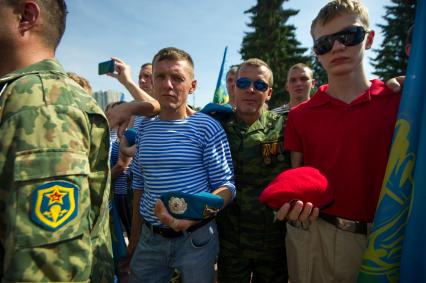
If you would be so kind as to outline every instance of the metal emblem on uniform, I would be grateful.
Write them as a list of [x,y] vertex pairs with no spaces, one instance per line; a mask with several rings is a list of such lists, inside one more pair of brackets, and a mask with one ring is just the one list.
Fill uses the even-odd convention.
[[264,163],[267,165],[271,164],[272,161],[270,157],[265,157],[264,159]]
[[53,181],[39,186],[33,191],[32,200],[31,219],[40,226],[48,230],[54,231],[58,229],[75,218],[78,214],[78,194],[79,190],[77,186],[71,183],[64,181]]
[[274,157],[277,155],[279,147],[279,144],[275,142],[271,143],[266,143],[262,145],[262,153],[264,161],[265,164],[268,165],[272,163],[272,157]]
[[284,161],[285,160],[285,156],[284,154],[285,150],[284,149],[283,142],[281,142],[279,143],[278,152],[279,152],[277,156],[277,160],[280,162]]
[[184,214],[187,209],[187,204],[184,198],[171,197],[168,202],[168,204],[170,211],[171,212],[175,214]]

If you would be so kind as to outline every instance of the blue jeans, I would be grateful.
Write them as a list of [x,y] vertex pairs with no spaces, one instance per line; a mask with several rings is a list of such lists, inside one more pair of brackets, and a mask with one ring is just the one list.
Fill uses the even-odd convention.
[[184,235],[176,238],[166,238],[158,234],[152,232],[150,228],[143,224],[143,226],[140,239],[133,256],[130,265],[131,271],[129,283],[137,283],[141,282],[156,283],[169,283],[175,268],[179,269],[184,283],[213,283],[215,279],[215,275],[214,266],[219,250],[217,229],[215,221],[213,220],[192,232],[184,232]]

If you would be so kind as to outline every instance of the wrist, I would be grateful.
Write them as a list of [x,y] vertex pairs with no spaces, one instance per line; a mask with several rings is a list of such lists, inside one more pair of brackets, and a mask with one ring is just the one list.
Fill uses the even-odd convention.
[[128,79],[127,79],[124,81],[123,82],[124,87],[129,91],[130,91],[134,88],[139,86],[136,86],[136,83],[130,78]]

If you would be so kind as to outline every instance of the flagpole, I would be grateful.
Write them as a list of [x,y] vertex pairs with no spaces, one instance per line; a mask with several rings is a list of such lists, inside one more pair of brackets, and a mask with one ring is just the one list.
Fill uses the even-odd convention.
[[226,76],[225,70],[227,51],[228,47],[226,45],[224,52],[222,61],[216,86],[215,93],[214,91],[213,103],[221,104],[225,104],[228,103],[229,99],[226,87],[226,80],[225,76]]

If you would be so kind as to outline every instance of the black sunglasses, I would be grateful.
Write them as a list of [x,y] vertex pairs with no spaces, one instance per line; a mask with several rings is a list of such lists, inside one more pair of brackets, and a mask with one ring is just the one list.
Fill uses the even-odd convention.
[[362,26],[354,26],[339,32],[332,34],[323,36],[315,40],[313,50],[318,55],[322,55],[328,53],[333,47],[335,41],[337,40],[346,46],[353,46],[357,45],[363,41],[367,32]]
[[251,81],[251,80],[245,77],[240,77],[242,78],[237,79],[235,83],[238,88],[241,89],[246,89],[250,87],[253,82],[254,89],[255,89],[262,92],[267,90],[269,87],[269,85],[265,82],[262,80]]

